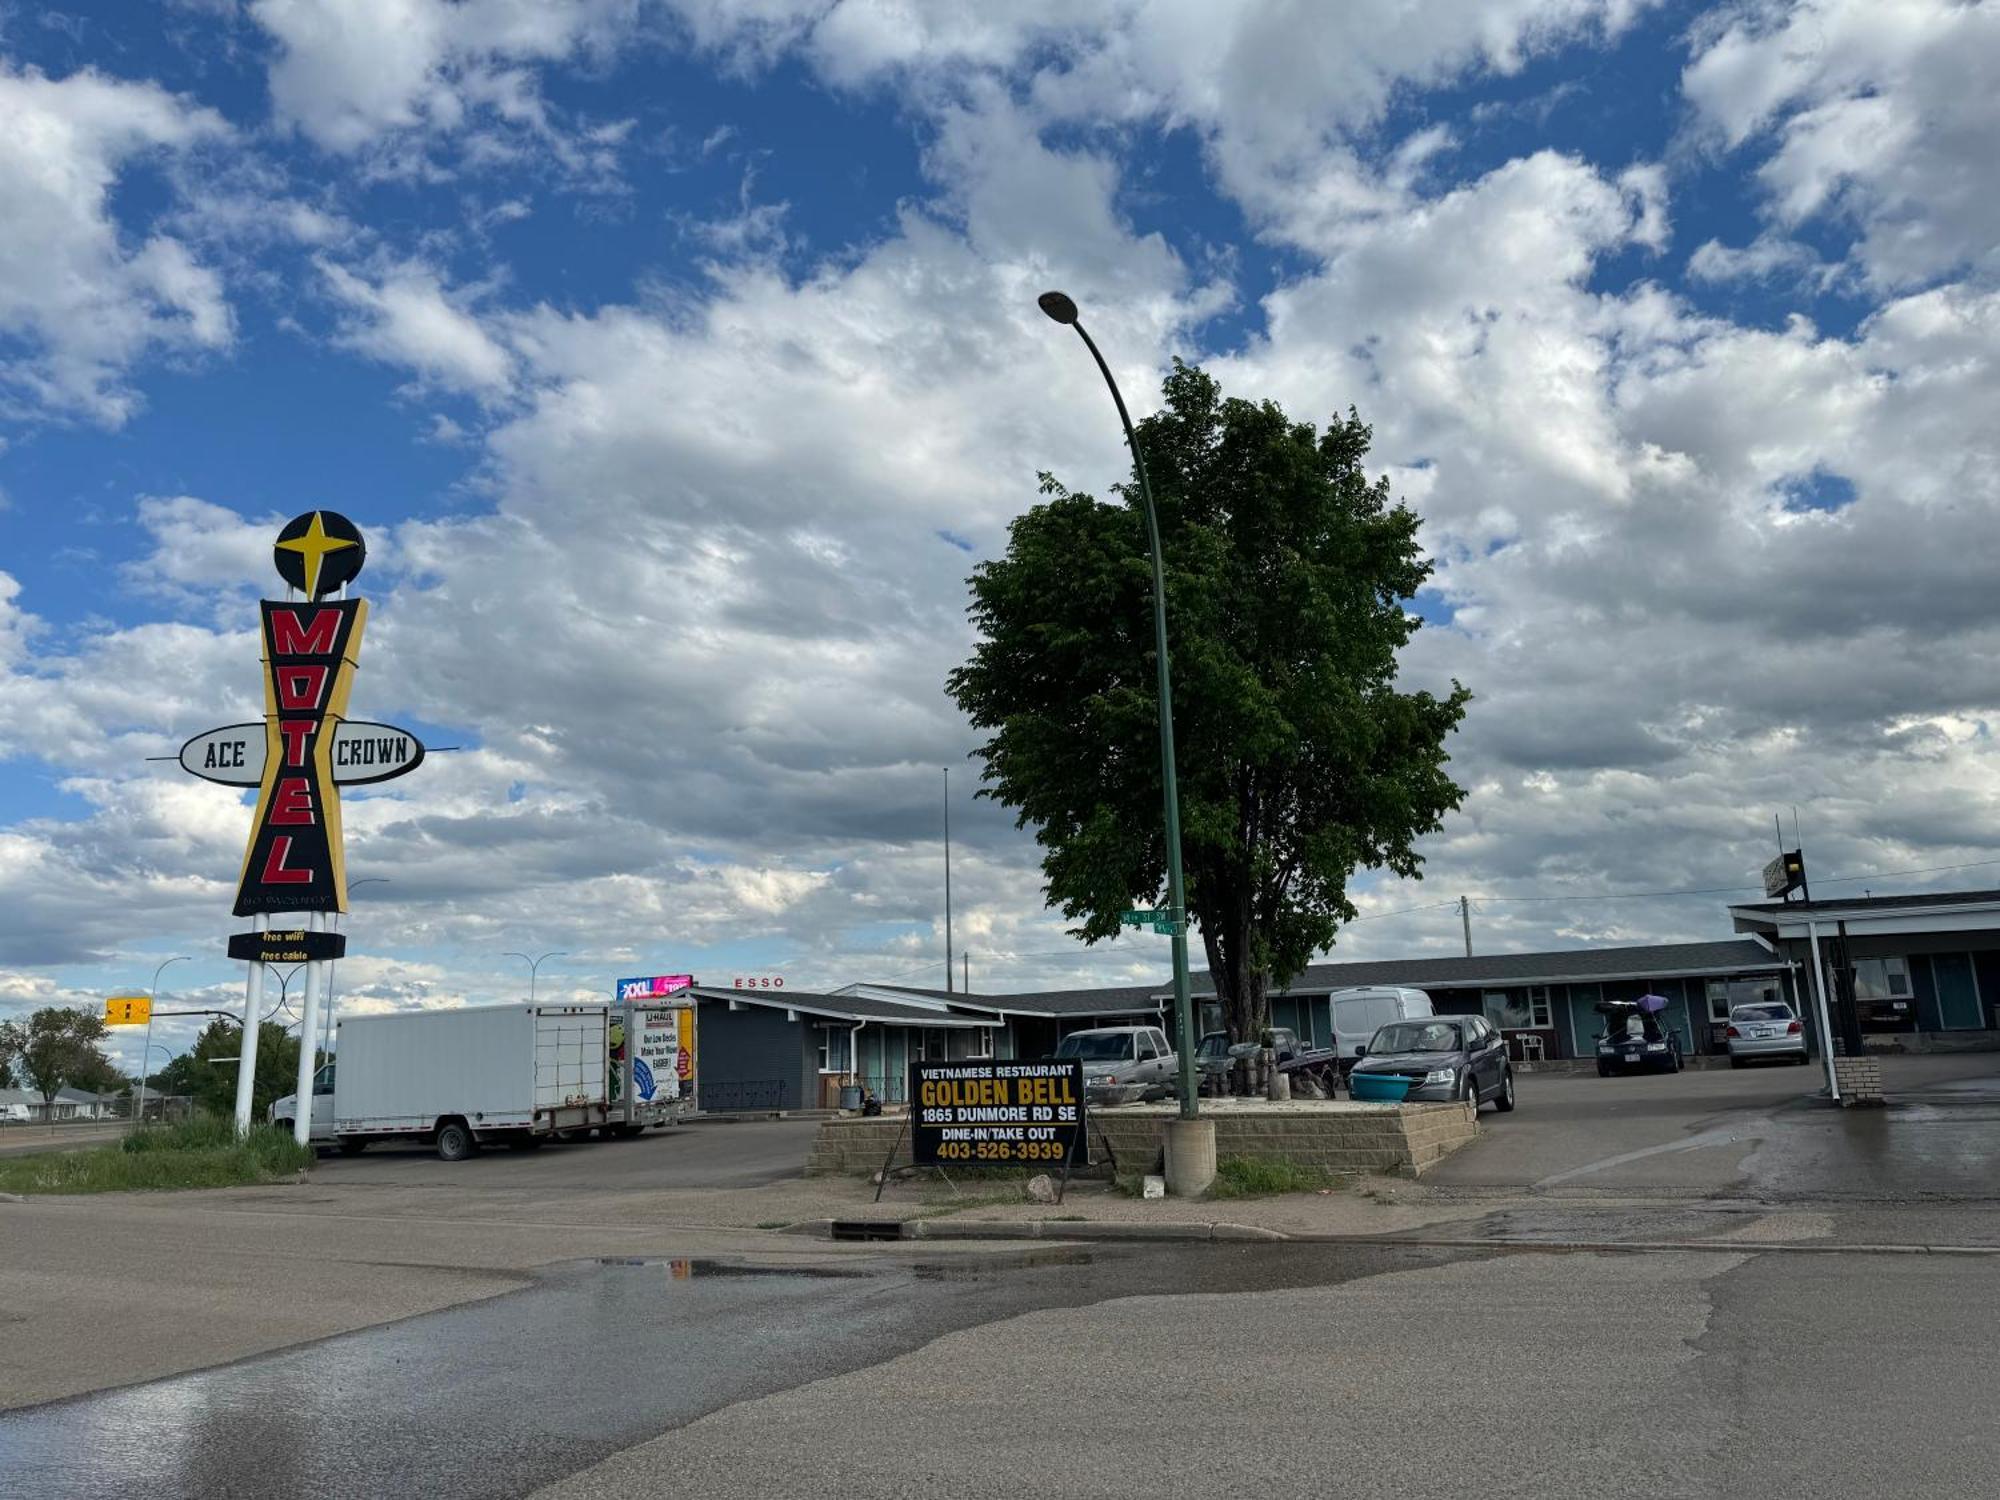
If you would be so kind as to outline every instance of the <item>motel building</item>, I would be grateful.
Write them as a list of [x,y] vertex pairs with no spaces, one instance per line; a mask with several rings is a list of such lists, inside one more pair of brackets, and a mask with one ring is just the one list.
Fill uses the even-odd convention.
[[[1727,910],[1737,936],[1710,941],[1461,957],[1442,956],[1312,965],[1270,996],[1272,1025],[1291,1028],[1309,1045],[1331,1044],[1329,994],[1356,987],[1399,986],[1426,991],[1439,1014],[1482,1015],[1506,1036],[1511,1055],[1523,1065],[1594,1059],[1598,1002],[1658,994],[1670,1002],[1662,1016],[1689,1057],[1726,1054],[1724,1033],[1731,1006],[1759,1000],[1785,1000],[1800,1014],[1817,1049],[1817,987],[1834,996],[1849,971],[1865,1041],[1872,1050],[2000,1049],[2000,890],[1740,905]],[[885,1103],[903,1103],[909,1061],[1048,1056],[1067,1032],[1101,1026],[1156,1025],[1173,1034],[1171,988],[1148,986],[985,995],[860,982],[826,994],[698,988],[704,1111],[835,1108],[843,1087],[865,1085]],[[1192,975],[1200,1030],[1220,1029],[1222,1013],[1204,972]]]

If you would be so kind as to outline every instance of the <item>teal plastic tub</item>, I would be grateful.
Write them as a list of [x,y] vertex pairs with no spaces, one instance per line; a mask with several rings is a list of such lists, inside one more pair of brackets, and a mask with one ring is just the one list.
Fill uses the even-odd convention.
[[1349,1084],[1351,1097],[1357,1101],[1370,1102],[1402,1102],[1412,1087],[1412,1080],[1405,1076],[1359,1072],[1350,1073]]

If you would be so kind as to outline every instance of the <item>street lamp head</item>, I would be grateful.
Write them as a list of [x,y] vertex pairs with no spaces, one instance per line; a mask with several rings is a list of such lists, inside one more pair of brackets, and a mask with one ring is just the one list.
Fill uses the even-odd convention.
[[1060,324],[1073,325],[1077,323],[1080,315],[1076,303],[1066,294],[1060,291],[1052,290],[1043,293],[1037,298],[1038,305],[1048,317]]

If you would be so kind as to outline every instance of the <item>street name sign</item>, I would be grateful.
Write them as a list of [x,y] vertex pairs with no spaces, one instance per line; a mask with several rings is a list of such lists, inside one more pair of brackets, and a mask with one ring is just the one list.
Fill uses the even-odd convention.
[[909,1090],[912,1161],[920,1165],[990,1164],[1088,1165],[1082,1062],[1075,1059],[910,1063]]

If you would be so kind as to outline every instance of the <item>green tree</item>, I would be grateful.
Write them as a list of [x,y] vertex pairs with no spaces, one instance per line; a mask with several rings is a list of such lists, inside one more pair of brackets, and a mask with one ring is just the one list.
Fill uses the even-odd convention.
[[10,1056],[0,1055],[0,1089],[10,1089],[18,1087],[12,1065]]
[[[220,1017],[209,1022],[188,1052],[179,1056],[160,1071],[158,1086],[169,1093],[190,1095],[197,1112],[233,1116],[242,1031],[239,1023]],[[257,1070],[253,1091],[253,1119],[263,1121],[273,1100],[294,1092],[300,1042],[277,1023],[266,1021],[260,1026]]]
[[[1413,848],[1464,796],[1447,774],[1446,744],[1471,695],[1455,681],[1448,697],[1397,690],[1397,655],[1421,624],[1405,607],[1432,572],[1417,543],[1419,518],[1362,470],[1372,433],[1353,411],[1321,433],[1270,403],[1226,398],[1202,370],[1178,362],[1164,384],[1165,408],[1137,428],[1157,502],[1165,555],[1187,895],[1232,1038],[1253,1039],[1267,1022],[1267,987],[1296,975],[1355,915],[1346,882],[1361,866],[1419,878],[1423,861]],[[1007,554],[975,569],[969,613],[982,638],[948,689],[986,739],[982,793],[1013,809],[1042,845],[1046,895],[1091,943],[1117,934],[1122,909],[1160,899],[1166,883],[1149,552],[1135,480],[1116,504],[1071,492],[1044,473],[1044,500],[1012,523]]]
[[46,1111],[51,1111],[56,1094],[65,1086],[93,1087],[103,1079],[122,1080],[122,1076],[99,1045],[108,1032],[103,1019],[90,1011],[60,1007],[47,1007],[33,1012],[25,1022],[0,1023],[0,1059],[17,1062],[28,1085],[42,1096]]

